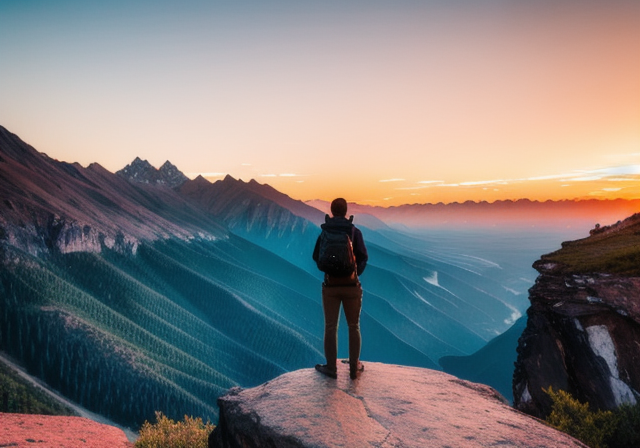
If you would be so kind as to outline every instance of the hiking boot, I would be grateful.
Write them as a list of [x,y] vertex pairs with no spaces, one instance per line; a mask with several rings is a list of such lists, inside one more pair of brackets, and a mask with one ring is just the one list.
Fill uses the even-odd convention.
[[334,379],[337,379],[337,369],[335,368],[331,368],[326,365],[317,364],[315,367],[316,370],[324,375]]
[[359,373],[363,372],[364,368],[364,366],[359,360],[355,366],[350,365],[350,377],[353,381],[357,378]]

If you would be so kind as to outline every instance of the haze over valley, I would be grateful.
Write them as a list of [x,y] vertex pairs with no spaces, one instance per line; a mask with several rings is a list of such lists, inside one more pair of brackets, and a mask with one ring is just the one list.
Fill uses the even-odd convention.
[[[326,203],[297,201],[266,184],[227,177],[213,183],[201,177],[190,180],[168,161],[158,169],[138,158],[115,174],[95,163],[88,166],[57,161],[41,153],[0,126],[0,262],[0,348],[30,373],[73,401],[124,426],[136,428],[158,410],[176,419],[186,414],[217,420],[216,398],[232,386],[252,387],[284,373],[323,362],[322,345],[323,322],[320,292],[321,276],[310,256],[326,211]],[[481,350],[498,346],[501,363],[490,366],[487,377],[502,394],[509,397],[517,331],[528,306],[527,292],[537,277],[531,265],[540,255],[558,249],[564,240],[586,237],[596,223],[609,224],[640,210],[639,200],[551,202],[517,201],[407,206],[388,208],[349,205],[368,246],[370,262],[362,278],[364,297],[362,316],[363,360],[440,369],[453,368],[463,378],[479,370],[466,358]],[[340,323],[340,341],[347,341],[344,322]],[[344,342],[339,357],[348,357]]]

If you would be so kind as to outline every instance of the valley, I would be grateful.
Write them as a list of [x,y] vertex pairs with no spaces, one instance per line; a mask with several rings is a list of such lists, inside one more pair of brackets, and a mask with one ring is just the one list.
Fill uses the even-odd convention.
[[[323,361],[322,340],[321,276],[310,257],[325,211],[286,196],[267,185],[227,178],[212,184],[202,178],[186,179],[168,162],[159,170],[139,159],[115,174],[93,163],[88,167],[51,160],[0,126],[0,347],[31,374],[75,403],[127,427],[136,428],[158,410],[176,420],[187,414],[217,421],[216,398],[233,386],[252,387],[288,371],[306,368]],[[436,369],[453,368],[458,376],[471,379],[481,369],[488,383],[510,398],[510,378],[519,332],[509,330],[520,322],[528,306],[527,292],[537,278],[531,264],[542,255],[560,247],[563,240],[586,237],[595,224],[619,215],[619,220],[640,201],[586,203],[577,217],[575,204],[543,204],[555,212],[545,216],[545,226],[508,222],[470,222],[461,218],[456,226],[437,225],[427,220],[422,227],[402,209],[382,211],[353,206],[356,224],[362,229],[371,260],[361,279],[365,290],[362,316],[363,360]],[[479,366],[479,362],[496,357],[505,363]],[[346,342],[346,324],[341,321],[339,339]],[[530,201],[519,204],[534,216]],[[347,357],[345,344],[340,345],[339,357]]]

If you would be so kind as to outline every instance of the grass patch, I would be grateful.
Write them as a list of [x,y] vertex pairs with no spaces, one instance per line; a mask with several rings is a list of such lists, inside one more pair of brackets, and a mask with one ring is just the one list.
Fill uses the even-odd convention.
[[624,221],[613,226],[600,229],[587,238],[580,240],[563,243],[562,249],[543,256],[542,260],[546,262],[550,261],[561,265],[560,269],[566,273],[577,273],[581,274],[594,273],[606,273],[630,276],[640,276],[640,214],[636,214]]

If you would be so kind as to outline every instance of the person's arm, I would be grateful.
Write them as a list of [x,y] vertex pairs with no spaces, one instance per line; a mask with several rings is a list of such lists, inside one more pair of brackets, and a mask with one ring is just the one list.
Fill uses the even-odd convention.
[[360,276],[364,271],[366,267],[368,259],[368,254],[361,231],[354,227],[354,239],[353,244],[354,254],[356,258],[357,270],[357,275]]
[[319,255],[319,249],[320,237],[318,237],[314,248],[312,256],[313,260],[317,263]]

